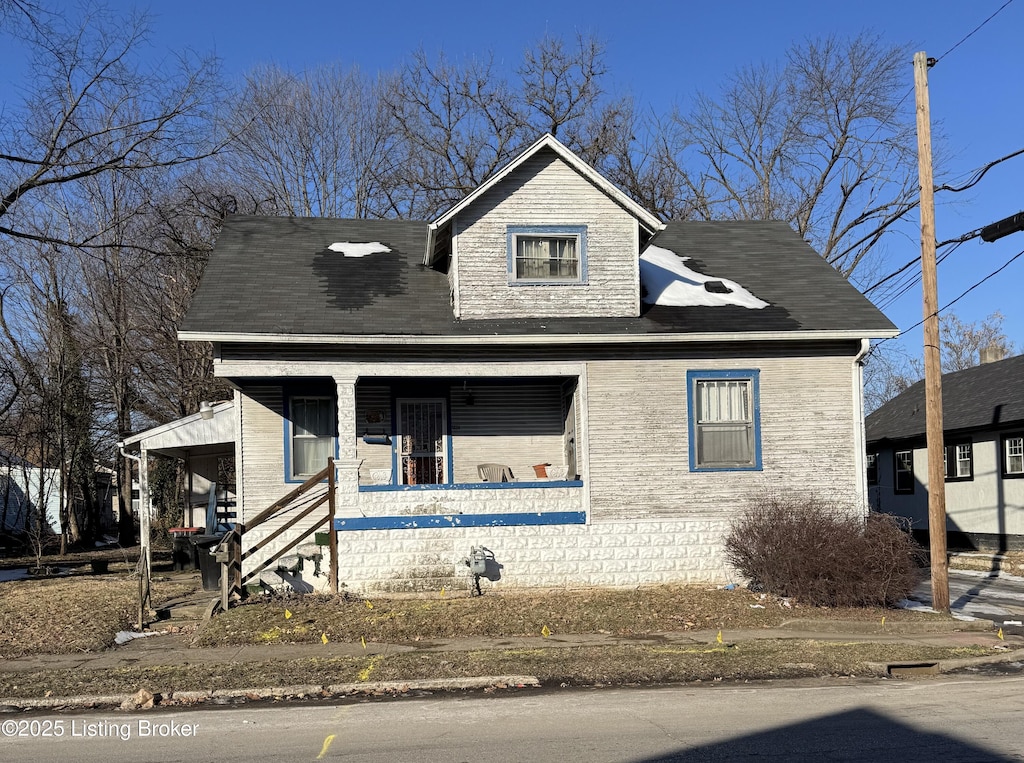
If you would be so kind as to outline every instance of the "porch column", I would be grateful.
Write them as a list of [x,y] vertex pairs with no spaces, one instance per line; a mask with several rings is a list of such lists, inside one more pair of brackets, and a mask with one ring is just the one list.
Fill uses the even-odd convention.
[[338,450],[335,462],[337,474],[336,496],[342,509],[353,507],[358,500],[358,476],[359,462],[357,455],[356,397],[355,392],[357,378],[335,378],[337,389],[337,418]]

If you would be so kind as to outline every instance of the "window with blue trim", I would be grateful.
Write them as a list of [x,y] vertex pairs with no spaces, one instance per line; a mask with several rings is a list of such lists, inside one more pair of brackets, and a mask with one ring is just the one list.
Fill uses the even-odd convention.
[[324,469],[327,464],[327,459],[335,454],[335,442],[334,435],[336,427],[334,399],[326,396],[293,396],[288,398],[288,443],[290,456],[288,478],[293,480],[307,478]]
[[507,245],[508,275],[510,284],[584,284],[587,279],[587,226],[508,226],[507,231]]
[[715,470],[758,470],[762,468],[761,459],[759,411],[759,372],[755,370],[691,371],[687,373],[690,448],[690,467],[692,471]]

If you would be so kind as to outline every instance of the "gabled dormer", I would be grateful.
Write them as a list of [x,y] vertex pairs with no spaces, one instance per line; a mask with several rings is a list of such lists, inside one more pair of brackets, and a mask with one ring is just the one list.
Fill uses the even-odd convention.
[[628,317],[640,315],[639,251],[652,235],[663,227],[657,217],[642,208],[548,133],[459,203],[430,225],[425,261],[429,266],[446,259],[455,318],[466,319],[590,316],[595,317]]

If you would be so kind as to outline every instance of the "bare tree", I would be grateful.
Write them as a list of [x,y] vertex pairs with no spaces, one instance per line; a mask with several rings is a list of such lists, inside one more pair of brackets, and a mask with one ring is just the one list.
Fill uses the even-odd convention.
[[95,239],[101,231],[40,230],[32,222],[37,203],[46,203],[51,197],[73,195],[82,180],[116,171],[136,171],[190,163],[217,148],[208,129],[216,98],[216,72],[212,61],[194,61],[185,56],[144,69],[137,60],[136,49],[145,42],[149,30],[145,16],[114,18],[97,7],[86,7],[81,20],[59,20],[49,16],[46,23],[15,24],[10,32],[30,50],[30,81],[26,101],[0,114],[0,235],[20,239],[49,241],[77,247],[98,246]]
[[772,219],[789,221],[843,275],[851,278],[888,230],[917,204],[913,111],[901,101],[905,97],[907,52],[903,47],[885,45],[876,37],[863,34],[848,40],[831,37],[791,47],[785,66],[755,66],[742,69],[717,96],[698,94],[692,110],[675,114],[686,143],[678,165],[686,168],[687,186],[696,203],[694,212],[703,219]]
[[[967,369],[981,364],[981,352],[991,347],[1002,358],[1011,356],[1020,349],[1006,334],[1003,327],[1004,316],[998,310],[980,321],[968,322],[951,312],[940,316],[941,361],[942,373],[948,373]],[[868,411],[874,410],[924,377],[924,367],[919,353],[911,354],[902,344],[885,342],[874,347],[865,369],[865,406]]]
[[395,213],[387,194],[393,189],[387,179],[394,173],[395,136],[380,100],[381,91],[389,89],[389,78],[368,79],[358,69],[329,65],[296,75],[274,66],[260,67],[249,74],[243,91],[235,98],[231,111],[231,122],[236,135],[223,159],[229,173],[241,180],[261,209],[303,216],[338,217],[372,217]]

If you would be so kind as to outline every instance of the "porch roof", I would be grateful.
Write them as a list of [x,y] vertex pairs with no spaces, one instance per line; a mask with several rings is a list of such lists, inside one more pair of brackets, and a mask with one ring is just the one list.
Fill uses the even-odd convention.
[[203,419],[201,413],[195,413],[126,438],[122,444],[126,451],[138,453],[144,447],[148,452],[173,457],[184,458],[189,455],[233,454],[236,435],[234,402],[226,401],[213,405],[213,419]]
[[[666,334],[850,333],[865,337],[894,336],[896,327],[783,221],[670,222],[650,242],[686,257],[688,266],[705,275],[737,281],[770,305],[758,311],[736,306],[696,307],[642,306],[639,317],[602,318],[574,317],[479,320],[456,320],[453,315],[447,274],[421,263],[429,224],[403,220],[351,220],[233,216],[226,221],[180,333],[182,339],[229,341],[244,335],[252,341],[270,341],[283,336],[430,337],[601,335],[612,337]],[[379,242],[391,251],[347,257],[328,247],[339,242]]]

